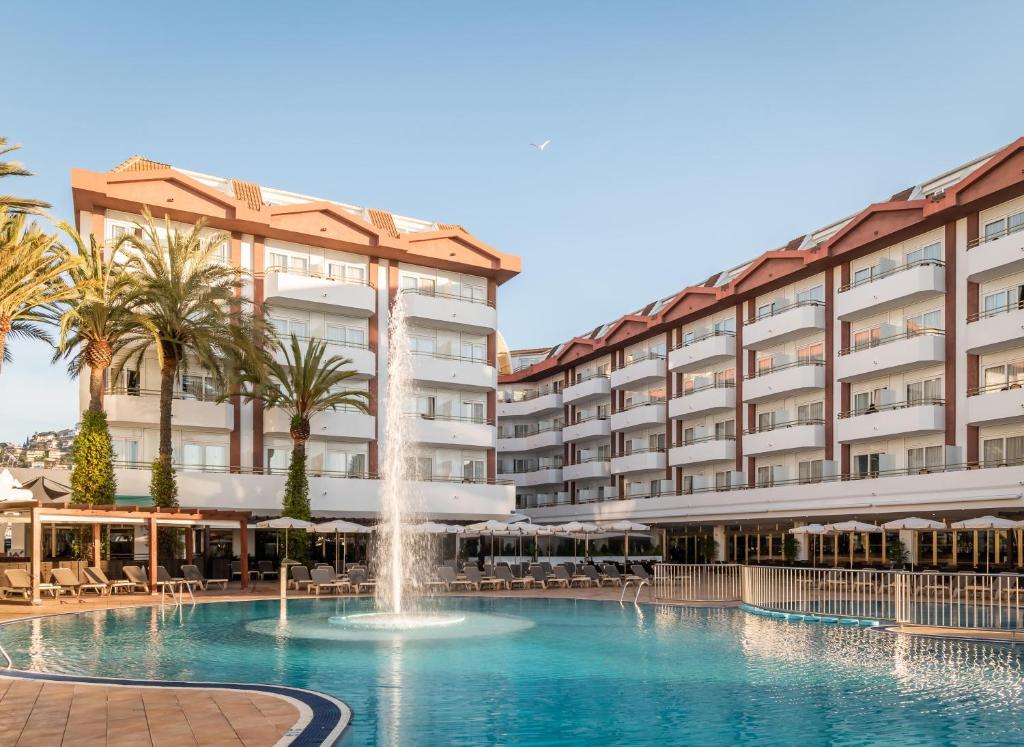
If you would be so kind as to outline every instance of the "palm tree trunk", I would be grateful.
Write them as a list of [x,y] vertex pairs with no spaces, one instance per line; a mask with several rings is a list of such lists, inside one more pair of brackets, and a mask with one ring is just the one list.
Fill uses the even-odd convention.
[[6,348],[6,337],[11,328],[11,322],[9,318],[5,317],[0,317],[0,370],[2,370]]
[[165,468],[170,469],[173,458],[172,447],[172,409],[174,381],[177,368],[177,361],[167,355],[164,359],[160,374],[159,414],[160,418],[159,425],[158,459]]
[[90,366],[89,373],[89,390],[90,400],[88,410],[94,412],[101,412],[103,409],[104,386],[103,385],[106,367],[98,365]]

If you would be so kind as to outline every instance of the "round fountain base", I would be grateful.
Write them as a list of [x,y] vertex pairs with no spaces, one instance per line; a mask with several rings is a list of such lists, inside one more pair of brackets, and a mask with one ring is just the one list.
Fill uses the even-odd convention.
[[397,632],[458,625],[465,622],[466,615],[437,613],[433,614],[374,612],[329,617],[329,622],[334,625],[339,625],[358,630]]

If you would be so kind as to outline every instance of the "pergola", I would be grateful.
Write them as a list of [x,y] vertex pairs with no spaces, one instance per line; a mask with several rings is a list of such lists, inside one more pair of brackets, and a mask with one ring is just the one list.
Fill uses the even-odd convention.
[[[241,511],[190,509],[161,509],[153,507],[96,505],[70,506],[65,503],[46,503],[38,501],[4,502],[2,520],[11,523],[24,523],[29,527],[32,588],[32,604],[40,604],[40,577],[42,558],[42,525],[54,523],[92,525],[92,563],[98,566],[101,561],[101,527],[105,525],[132,525],[148,527],[148,570],[151,593],[156,593],[159,527],[183,528],[202,527],[240,530],[241,587],[246,590],[249,581],[248,564],[248,528],[250,512]],[[188,563],[193,561],[195,550],[193,532],[185,532],[185,556]]]

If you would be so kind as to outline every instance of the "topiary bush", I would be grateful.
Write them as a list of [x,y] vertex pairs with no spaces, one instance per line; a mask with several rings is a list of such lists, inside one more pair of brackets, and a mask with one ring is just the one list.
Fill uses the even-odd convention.
[[113,466],[113,449],[105,411],[86,411],[82,415],[81,427],[72,445],[71,503],[84,504],[109,505],[114,503],[117,489]]

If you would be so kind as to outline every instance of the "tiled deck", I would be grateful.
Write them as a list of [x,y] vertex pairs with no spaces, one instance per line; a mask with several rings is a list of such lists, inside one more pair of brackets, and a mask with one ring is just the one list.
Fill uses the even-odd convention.
[[101,685],[38,681],[0,675],[0,747],[48,747],[52,745],[108,745],[112,747],[184,746],[233,747],[257,747],[275,745],[299,720],[299,710],[290,702],[274,695],[242,691]]

